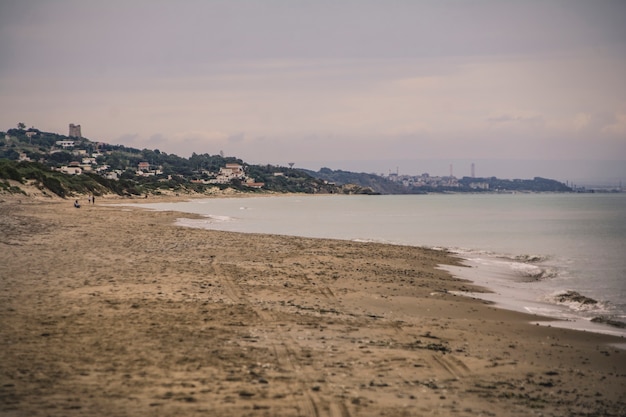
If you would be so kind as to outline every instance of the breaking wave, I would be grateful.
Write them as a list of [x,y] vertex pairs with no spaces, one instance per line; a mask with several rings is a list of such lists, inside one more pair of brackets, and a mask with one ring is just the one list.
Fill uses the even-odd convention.
[[523,255],[519,255],[512,258],[516,261],[527,263],[537,263],[544,262],[550,259],[548,258],[550,257],[539,255],[530,255],[527,254]]
[[461,257],[483,265],[490,265],[502,268],[509,271],[514,280],[521,282],[534,282],[554,278],[560,274],[558,268],[547,266],[542,264],[551,258],[547,256],[537,255],[511,255],[498,253],[490,251],[463,249],[465,248],[454,248],[450,250]]
[[532,282],[547,279],[553,278],[558,276],[558,270],[555,268],[543,267],[531,264],[519,262],[514,263],[510,263],[510,267],[514,274],[518,277],[520,281],[525,282]]
[[573,311],[580,314],[588,320],[593,323],[605,325],[621,329],[626,329],[626,317],[615,314],[615,307],[609,301],[600,301],[586,296],[576,291],[570,290],[566,290],[550,295],[547,300],[560,305],[564,306]]
[[596,317],[601,317],[604,315],[609,315],[613,309],[610,303],[606,301],[600,301],[586,296],[574,290],[563,290],[546,296],[546,301],[567,307],[571,310],[581,313],[587,313],[586,316],[593,315]]
[[207,225],[220,223],[232,222],[236,220],[232,217],[227,216],[211,215],[205,215],[200,219],[182,218],[178,218],[175,223],[176,225],[180,226],[196,228],[207,228]]
[[613,316],[597,316],[593,318],[592,317],[591,322],[596,323],[603,324],[623,329],[626,329],[626,322],[618,320]]

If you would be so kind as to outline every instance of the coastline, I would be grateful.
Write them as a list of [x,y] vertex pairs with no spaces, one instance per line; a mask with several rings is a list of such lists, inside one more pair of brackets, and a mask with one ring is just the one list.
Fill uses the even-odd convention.
[[386,415],[474,415],[487,412],[497,415],[623,415],[626,411],[626,352],[609,346],[624,339],[530,324],[541,317],[498,309],[489,303],[453,294],[481,289],[436,267],[460,262],[449,253],[408,246],[213,231],[174,226],[175,219],[195,215],[104,205],[121,199],[99,198],[95,205],[74,209],[69,201],[0,197],[3,235],[0,267],[4,290],[0,296],[1,363],[0,412],[13,415],[128,415],[160,415],[167,414],[369,416]]
[[[400,210],[394,212],[382,233],[375,227],[368,226],[370,217],[363,216],[362,207],[371,205],[371,196],[360,202],[362,206],[342,202],[339,207],[327,201],[352,197],[336,196],[332,199],[308,195],[312,199],[323,199],[324,203],[306,204],[300,209],[301,198],[307,196],[281,195],[288,200],[285,205],[264,197],[256,198],[254,203],[241,199],[219,201],[184,201],[180,204],[160,203],[145,206],[141,203],[129,205],[157,210],[174,210],[202,215],[200,219],[179,218],[176,224],[181,226],[248,233],[267,233],[319,238],[336,238],[350,241],[383,243],[436,248],[444,248],[462,259],[466,268],[456,267],[447,268],[453,275],[489,289],[490,293],[482,293],[474,295],[505,309],[544,316],[551,320],[553,325],[626,337],[626,323],[618,285],[613,281],[615,292],[596,292],[581,277],[594,276],[593,267],[577,271],[571,276],[572,267],[578,267],[572,260],[572,252],[562,251],[552,252],[552,248],[566,247],[569,243],[547,238],[551,244],[538,243],[534,233],[532,240],[517,239],[523,243],[516,247],[507,242],[508,251],[499,252],[500,242],[482,240],[488,248],[469,249],[480,245],[476,239],[480,232],[467,233],[462,225],[437,224],[435,227],[415,224],[407,213]],[[599,247],[594,254],[608,260],[616,255]],[[312,214],[321,227],[309,227],[305,218]],[[393,220],[409,219],[400,232]],[[489,219],[489,226],[502,232],[503,223],[495,224]],[[437,220],[442,213],[425,210]],[[528,254],[528,247],[541,249],[535,254]],[[563,301],[563,294],[572,293],[572,298]],[[370,210],[370,216],[378,216],[379,210]],[[401,207],[403,202],[397,201],[390,207]],[[459,214],[453,211],[445,214],[453,218]],[[461,248],[453,242],[465,242]],[[357,222],[353,220],[352,213],[356,213]],[[573,255],[593,256],[589,253]]]

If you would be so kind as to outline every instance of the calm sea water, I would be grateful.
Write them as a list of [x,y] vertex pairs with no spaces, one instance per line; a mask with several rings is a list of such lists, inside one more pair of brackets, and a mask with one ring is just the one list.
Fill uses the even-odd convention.
[[[180,225],[229,231],[263,233],[382,242],[397,244],[448,248],[460,254],[471,268],[445,267],[454,274],[474,281],[493,290],[494,294],[480,296],[494,301],[507,308],[564,319],[573,327],[618,334],[626,336],[626,330],[590,323],[590,319],[601,316],[626,323],[626,194],[457,194],[453,195],[361,196],[295,196],[210,199],[178,203],[143,204],[139,206],[162,210],[174,210],[205,215],[205,220],[180,219]],[[559,300],[558,295],[570,289],[599,302],[591,304]]]

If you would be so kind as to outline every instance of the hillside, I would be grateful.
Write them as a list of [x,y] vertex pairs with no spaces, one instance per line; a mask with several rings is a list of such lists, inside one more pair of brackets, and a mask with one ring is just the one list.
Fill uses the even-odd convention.
[[321,168],[318,172],[271,165],[253,165],[235,157],[193,153],[189,159],[157,150],[139,149],[93,141],[85,138],[70,137],[33,128],[27,129],[23,126],[0,133],[0,181],[0,192],[23,192],[22,188],[28,183],[40,190],[63,197],[88,193],[96,195],[111,193],[122,195],[140,195],[172,193],[212,193],[229,189],[250,193],[274,192],[278,193],[341,194],[420,194],[432,192],[572,192],[571,188],[557,181],[543,178],[525,179],[472,178],[432,177],[427,174],[412,176],[394,174],[384,177],[379,175]]
[[381,194],[406,194],[410,192],[400,184],[394,182],[375,174],[361,173],[339,170],[332,170],[328,168],[323,168],[316,172],[309,170],[300,170],[311,176],[320,179],[340,185],[351,184],[355,184],[362,187],[371,189],[374,193]]
[[111,193],[122,195],[141,195],[171,193],[208,193],[228,189],[251,193],[275,192],[282,193],[371,193],[371,190],[355,185],[339,186],[294,169],[270,165],[251,165],[237,158],[222,155],[194,154],[188,159],[156,150],[139,149],[93,141],[85,138],[70,137],[33,128],[27,129],[19,128],[0,133],[0,191],[11,193],[21,192],[26,184],[33,185],[38,189],[64,198],[72,195],[89,193],[96,195]]

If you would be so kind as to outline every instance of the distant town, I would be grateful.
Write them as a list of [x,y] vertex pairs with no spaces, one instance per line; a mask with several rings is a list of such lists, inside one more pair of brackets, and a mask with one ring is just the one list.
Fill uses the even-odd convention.
[[319,193],[370,194],[377,193],[371,189],[352,184],[337,184],[313,177],[293,167],[249,164],[235,157],[225,156],[221,151],[214,155],[194,153],[191,157],[185,158],[163,152],[157,149],[138,149],[91,140],[83,137],[81,125],[69,124],[68,135],[41,131],[33,127],[27,129],[24,123],[18,123],[17,127],[0,133],[0,192],[22,192],[21,187],[26,184],[35,186],[44,192],[64,197],[86,193],[97,195],[112,193],[127,196],[143,196],[167,194],[196,193],[208,194],[226,190],[241,192]]
[[[21,183],[30,182],[64,197],[78,193],[100,194],[113,192],[124,195],[144,195],[174,192],[193,192],[206,193],[216,190],[232,189],[244,192],[284,192],[366,194],[417,194],[439,192],[584,192],[594,191],[573,187],[554,180],[542,178],[506,180],[494,177],[475,178],[473,163],[470,177],[456,178],[451,171],[449,176],[431,176],[426,173],[417,176],[403,175],[396,171],[387,175],[359,173],[324,168],[314,171],[293,167],[293,162],[283,166],[248,164],[235,157],[226,157],[220,150],[216,155],[194,153],[189,159],[157,150],[137,149],[90,140],[83,137],[81,125],[69,123],[68,135],[41,131],[33,127],[29,128],[23,123],[18,123],[17,127],[0,133],[0,191],[17,191]],[[608,191],[622,192],[621,186]],[[10,184],[9,179],[20,184]]]
[[[552,188],[556,185],[550,182],[555,181],[542,178],[534,178],[531,180],[524,180],[520,179],[512,180],[505,180],[494,177],[478,178],[474,176],[474,164],[472,164],[472,175],[469,177],[458,178],[451,174],[448,176],[431,176],[427,173],[416,176],[406,175],[401,175],[397,173],[390,173],[386,178],[393,182],[400,183],[405,187],[416,189],[447,189],[451,190],[458,189],[478,191],[496,191],[517,190],[540,191],[542,186]],[[568,191],[585,192],[589,191],[582,187],[574,187],[567,184],[559,183],[560,185],[550,191],[570,192]],[[552,184],[545,184],[549,182]]]

